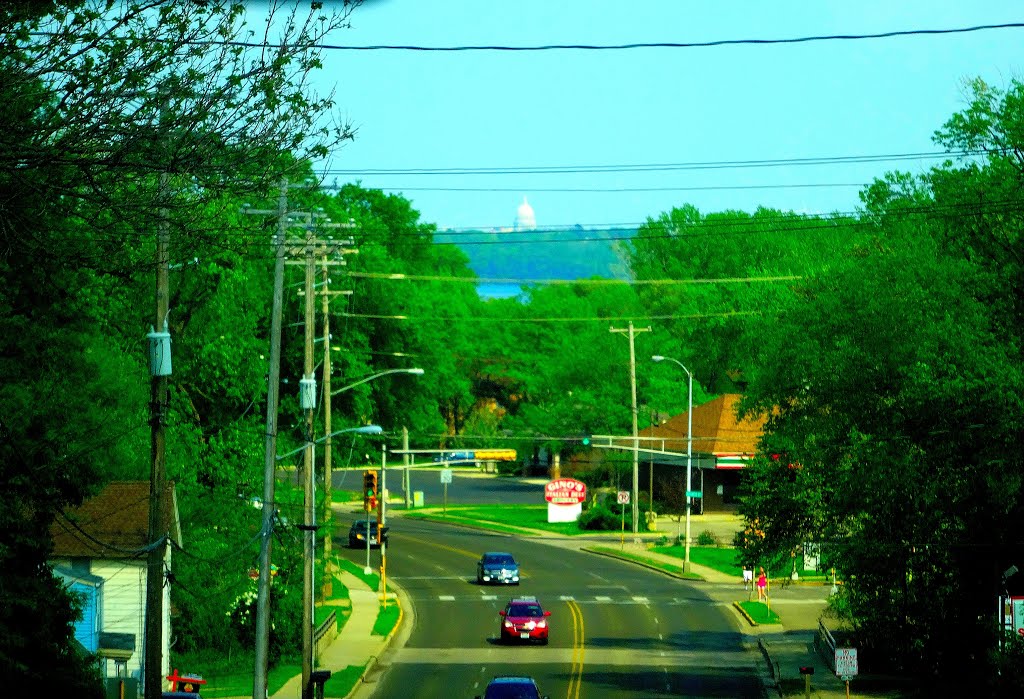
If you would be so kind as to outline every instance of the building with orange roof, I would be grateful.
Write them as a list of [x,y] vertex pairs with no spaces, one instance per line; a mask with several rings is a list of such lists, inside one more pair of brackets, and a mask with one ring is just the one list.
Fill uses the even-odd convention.
[[[697,514],[707,511],[732,511],[736,507],[740,476],[739,472],[756,453],[766,420],[764,417],[740,420],[737,415],[737,407],[742,397],[738,394],[725,394],[693,408],[691,469],[692,489],[703,493],[703,497],[694,501],[692,511]],[[641,455],[641,465],[653,470],[655,485],[655,499],[658,500],[659,487],[679,479],[668,477],[686,469],[688,414],[684,412],[656,425],[640,430],[641,448],[675,453],[683,456]],[[645,476],[650,479],[652,475],[649,469]]]

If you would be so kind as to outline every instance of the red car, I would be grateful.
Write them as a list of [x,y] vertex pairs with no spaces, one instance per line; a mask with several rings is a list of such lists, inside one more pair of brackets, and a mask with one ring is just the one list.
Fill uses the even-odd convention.
[[499,612],[502,619],[500,634],[500,640],[504,642],[523,641],[528,642],[535,641],[547,645],[549,633],[547,617],[552,613],[543,609],[537,598],[532,596],[514,598],[509,601],[505,609]]

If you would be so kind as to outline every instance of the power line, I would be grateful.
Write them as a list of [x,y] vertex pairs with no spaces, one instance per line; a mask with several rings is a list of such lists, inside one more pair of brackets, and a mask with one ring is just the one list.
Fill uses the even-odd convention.
[[[959,151],[938,151],[840,156],[815,156],[799,158],[784,158],[741,160],[701,161],[674,163],[608,164],[589,165],[583,164],[544,166],[509,166],[430,168],[399,168],[327,169],[323,171],[325,175],[499,175],[522,174],[572,174],[681,171],[698,171],[703,170],[853,164],[929,159],[958,158],[993,155],[980,149]],[[321,188],[331,188],[322,184]]]
[[[668,187],[626,187],[604,188],[562,188],[528,187],[530,194],[539,192],[548,193],[623,193],[656,192],[713,191],[760,190],[810,188],[835,188],[864,187],[865,183],[813,183],[762,185],[732,185],[710,186]],[[513,192],[522,193],[524,188],[476,187],[422,187],[378,186],[382,191],[399,192]]]
[[[909,36],[927,36],[972,33],[982,31],[1024,28],[1024,23],[1011,23],[987,24],[953,28],[897,30],[873,33],[814,35],[784,38],[751,38],[714,40],[695,42],[639,42],[620,44],[551,44],[527,46],[493,45],[459,45],[449,46],[393,45],[382,44],[362,46],[314,43],[305,44],[308,49],[332,51],[387,51],[442,52],[491,51],[510,52],[532,52],[565,50],[586,51],[614,51],[644,49],[660,49],[703,48],[742,45],[769,45],[810,43],[814,42],[871,40]],[[154,43],[170,43],[182,46],[224,46],[263,49],[273,45],[269,42],[198,40],[181,41],[137,36],[136,40]],[[27,34],[34,37],[63,38],[58,32],[33,31]],[[103,36],[99,40],[122,41],[123,36]]]

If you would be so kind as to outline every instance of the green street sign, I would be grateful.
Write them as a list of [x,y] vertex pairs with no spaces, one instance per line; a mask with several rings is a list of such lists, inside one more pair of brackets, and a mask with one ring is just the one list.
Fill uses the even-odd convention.
[[686,495],[687,497],[698,498],[702,498],[702,491],[686,491]]

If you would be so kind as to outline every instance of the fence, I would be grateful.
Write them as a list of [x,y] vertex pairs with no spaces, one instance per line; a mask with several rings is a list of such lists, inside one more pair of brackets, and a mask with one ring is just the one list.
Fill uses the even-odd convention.
[[327,618],[314,629],[313,640],[314,638],[314,656],[319,656],[323,648],[330,644],[337,635],[337,626],[336,611],[331,611]]

